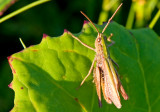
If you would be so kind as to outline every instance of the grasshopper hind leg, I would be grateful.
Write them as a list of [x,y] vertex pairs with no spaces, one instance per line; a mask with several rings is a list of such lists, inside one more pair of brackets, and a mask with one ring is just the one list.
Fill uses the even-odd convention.
[[116,72],[117,78],[118,76],[118,85],[117,85],[122,96],[125,100],[128,100],[128,96],[123,87],[119,78],[117,70],[115,70]]
[[100,67],[97,67],[95,68],[93,74],[94,72],[94,82],[96,86],[96,89],[98,97],[99,103],[99,107],[102,107],[101,98],[101,72],[99,68]]
[[108,104],[112,104],[112,102],[110,98],[109,97],[109,89],[106,84],[106,79],[105,81],[106,76],[104,76],[104,73],[101,69],[101,83],[103,95],[105,100]]

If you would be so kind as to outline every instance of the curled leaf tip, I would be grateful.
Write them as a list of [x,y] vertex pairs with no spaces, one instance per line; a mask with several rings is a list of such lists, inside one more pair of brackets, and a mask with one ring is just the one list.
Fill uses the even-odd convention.
[[86,20],[85,19],[83,25],[88,24],[90,22]]
[[7,59],[9,60],[11,57],[12,56],[8,56]]
[[12,81],[8,86],[9,88],[13,89],[12,85]]
[[46,38],[48,35],[47,34],[43,34],[43,38]]
[[11,61],[13,61],[13,60],[11,56],[8,56],[7,58],[10,65]]
[[64,33],[68,33],[68,30],[66,29],[64,29]]

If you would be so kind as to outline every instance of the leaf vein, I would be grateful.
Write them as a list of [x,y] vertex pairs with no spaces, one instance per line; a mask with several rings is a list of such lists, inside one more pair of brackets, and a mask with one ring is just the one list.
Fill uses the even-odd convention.
[[139,66],[142,73],[142,75],[144,82],[144,87],[146,100],[148,107],[148,112],[151,112],[151,107],[149,99],[149,96],[148,89],[145,76],[143,66],[140,60],[140,56],[139,51],[140,53],[139,47],[137,41],[137,39],[135,44],[136,44],[137,53],[138,57],[137,61]]

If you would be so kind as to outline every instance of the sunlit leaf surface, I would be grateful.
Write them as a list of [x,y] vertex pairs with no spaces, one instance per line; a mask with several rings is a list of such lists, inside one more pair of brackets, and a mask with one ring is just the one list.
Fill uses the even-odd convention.
[[[113,35],[112,40],[114,40],[115,44],[109,48],[111,57],[119,66],[119,72],[121,81],[125,89],[129,96],[129,100],[126,101],[125,102],[121,96],[122,108],[118,109],[113,105],[107,104],[103,98],[102,103],[103,104],[102,108],[98,108],[98,98],[97,98],[95,86],[92,82],[92,74],[81,87],[77,89],[83,79],[87,74],[90,68],[93,58],[94,60],[95,53],[89,49],[81,45],[78,41],[74,39],[65,31],[61,36],[57,37],[51,37],[44,35],[42,40],[40,44],[29,47],[20,52],[14,54],[9,57],[9,62],[12,69],[13,75],[12,87],[15,92],[14,108],[11,110],[14,112],[73,112],[157,112],[160,108],[160,82],[160,40],[157,34],[153,31],[148,28],[133,30],[127,30],[122,26],[114,22],[112,22],[104,33],[105,36],[109,36],[111,32]],[[82,41],[90,46],[94,47],[94,43],[97,33],[90,23],[84,24],[81,32],[75,35]],[[100,32],[104,26],[100,26],[96,25]]]

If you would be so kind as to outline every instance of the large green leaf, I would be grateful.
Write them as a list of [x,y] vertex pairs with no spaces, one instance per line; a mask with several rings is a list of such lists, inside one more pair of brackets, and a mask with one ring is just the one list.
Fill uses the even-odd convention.
[[[118,109],[113,105],[108,104],[102,99],[103,108],[98,108],[98,98],[97,98],[95,86],[92,82],[92,74],[83,85],[78,90],[77,88],[80,84],[80,83],[87,74],[90,68],[93,58],[94,60],[95,53],[89,49],[81,45],[78,41],[74,39],[65,31],[61,36],[52,38],[48,36],[44,35],[44,36],[40,44],[30,47],[18,53],[16,53],[9,57],[9,61],[14,77],[12,84],[13,89],[15,93],[14,107],[12,111],[20,112],[24,111],[29,112],[35,111],[42,112],[97,112],[101,111],[112,112],[158,112],[160,103],[160,89],[159,91],[160,83],[160,71],[159,73],[160,61],[159,59],[160,55],[160,40],[158,37],[151,29],[147,28],[135,30],[127,30],[122,26],[114,22],[112,22],[107,29],[103,35],[109,36],[112,32],[114,36],[112,38],[115,42],[115,44],[109,48],[111,55],[112,59],[118,63],[120,68],[119,71],[121,81],[129,96],[129,100],[125,102],[121,96],[122,105],[122,109]],[[84,24],[81,32],[75,35],[81,40],[85,43],[93,47],[94,47],[94,43],[97,33],[90,23]],[[105,25],[100,26],[96,25],[100,31]]]

